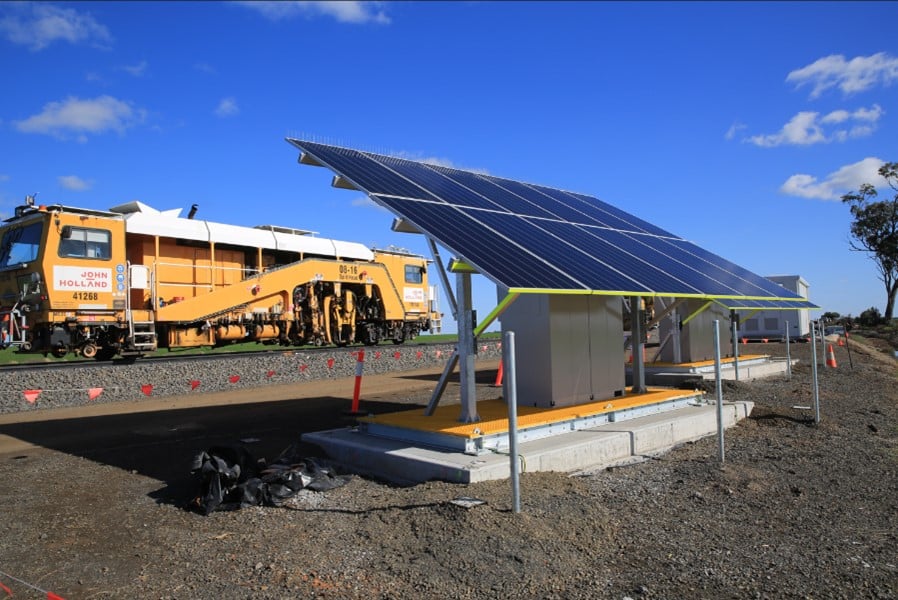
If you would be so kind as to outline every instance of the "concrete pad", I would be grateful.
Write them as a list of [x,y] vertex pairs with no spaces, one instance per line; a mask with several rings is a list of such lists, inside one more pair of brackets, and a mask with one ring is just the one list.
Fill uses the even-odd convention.
[[[648,385],[678,387],[693,379],[700,378],[706,380],[714,380],[716,376],[713,361],[705,361],[701,363],[663,364],[647,364],[645,368],[645,380]],[[774,358],[754,355],[738,358],[738,381],[748,381],[781,375],[785,378],[788,368],[788,361],[783,358]],[[733,357],[729,357],[721,363],[721,380],[736,380],[736,369]],[[632,385],[632,370],[629,366],[626,371],[628,385]],[[798,363],[798,359],[791,359],[792,366]]]
[[[518,444],[522,472],[552,471],[571,472],[598,468],[631,461],[635,457],[661,453],[675,446],[717,433],[716,407],[713,403],[687,407],[571,432]],[[452,482],[465,483],[508,478],[510,474],[510,461],[507,451],[491,451],[476,455],[424,446],[401,440],[376,436],[355,427],[304,434],[301,440],[320,446],[331,459],[353,472],[403,485],[408,485],[436,479]],[[724,427],[730,427],[749,415],[753,407],[751,402],[723,403]]]

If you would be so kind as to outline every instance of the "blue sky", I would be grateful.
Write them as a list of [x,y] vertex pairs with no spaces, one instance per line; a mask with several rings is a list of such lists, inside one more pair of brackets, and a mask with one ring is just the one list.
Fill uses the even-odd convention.
[[[850,213],[838,197],[865,182],[879,184],[875,171],[882,162],[898,161],[898,2],[755,3],[421,2],[138,3],[0,3],[0,62],[4,83],[0,112],[0,216],[9,216],[26,194],[39,192],[38,201],[102,209],[135,199],[162,210],[199,204],[198,218],[244,225],[274,224],[317,231],[320,235],[382,247],[393,243],[428,255],[423,239],[390,231],[391,216],[356,192],[329,188],[330,172],[296,164],[297,153],[283,138],[293,136],[421,159],[594,195],[762,275],[801,274],[810,284],[811,299],[828,310],[856,315],[872,305],[884,309],[885,293],[872,260],[848,248]],[[495,289],[484,280],[475,287],[475,307],[484,315],[495,305]]]

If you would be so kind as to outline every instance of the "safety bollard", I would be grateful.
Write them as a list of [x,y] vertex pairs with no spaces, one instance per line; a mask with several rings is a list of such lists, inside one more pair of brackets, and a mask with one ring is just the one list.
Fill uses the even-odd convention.
[[356,365],[354,389],[351,409],[348,414],[355,415],[362,414],[359,409],[360,392],[364,361],[364,350],[360,349],[357,354],[357,361]]

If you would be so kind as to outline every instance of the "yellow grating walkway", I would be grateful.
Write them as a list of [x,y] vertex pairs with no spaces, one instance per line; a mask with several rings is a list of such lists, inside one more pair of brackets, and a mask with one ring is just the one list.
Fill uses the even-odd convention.
[[[431,417],[425,416],[422,409],[417,409],[359,418],[360,422],[383,425],[474,439],[486,435],[508,433],[507,406],[503,399],[477,402],[477,408],[481,421],[467,424],[458,422],[460,408],[458,404],[437,407]],[[695,396],[696,392],[666,389],[650,389],[648,393],[571,406],[546,408],[518,406],[518,429],[547,425],[600,414],[666,402]]]
[[[646,362],[645,367],[669,367],[696,368],[712,366],[716,363],[712,358],[711,360],[679,363],[661,362]],[[738,359],[740,363],[750,361],[757,360],[768,359],[769,355],[754,355],[739,355]],[[721,364],[730,364],[736,361],[733,357],[721,357]]]

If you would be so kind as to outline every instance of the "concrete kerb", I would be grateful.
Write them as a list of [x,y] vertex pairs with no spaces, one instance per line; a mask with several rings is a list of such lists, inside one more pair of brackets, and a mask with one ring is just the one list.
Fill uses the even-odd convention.
[[[682,444],[717,434],[716,406],[708,405],[688,406],[664,413],[650,415],[523,443],[519,447],[522,472],[554,471],[570,473],[631,462],[642,456],[660,454]],[[475,455],[449,451],[412,444],[406,441],[370,435],[355,428],[347,428],[304,434],[302,440],[319,446],[334,460],[349,471],[403,485],[409,485],[431,480],[466,483],[509,478],[508,452],[493,451]],[[724,427],[731,427],[751,413],[753,402],[724,402]]]

